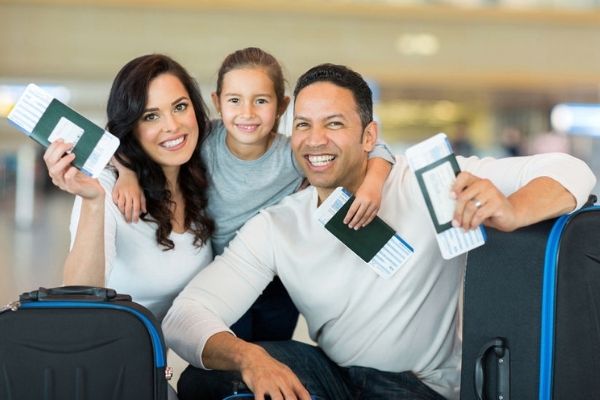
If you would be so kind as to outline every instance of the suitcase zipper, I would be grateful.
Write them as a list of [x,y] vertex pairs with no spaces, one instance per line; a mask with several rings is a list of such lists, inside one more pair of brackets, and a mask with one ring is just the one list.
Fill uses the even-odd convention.
[[167,381],[170,381],[172,379],[173,375],[173,368],[169,366],[166,366],[165,369],[165,377]]
[[18,301],[14,301],[4,306],[0,307],[0,314],[1,314],[8,311],[17,311],[17,310],[21,305],[22,304]]

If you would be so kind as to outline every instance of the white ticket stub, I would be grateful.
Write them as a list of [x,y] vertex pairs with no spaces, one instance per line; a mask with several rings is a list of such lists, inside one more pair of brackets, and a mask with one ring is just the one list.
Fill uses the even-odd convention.
[[448,259],[464,253],[485,243],[485,230],[481,226],[473,230],[466,231],[461,228],[452,227],[452,220],[456,201],[450,197],[451,188],[460,169],[451,146],[445,134],[440,133],[407,149],[406,156],[410,167],[414,171],[436,232],[436,236],[443,258]]
[[332,234],[362,259],[380,276],[387,279],[391,277],[414,253],[413,249],[398,233],[378,216],[366,226],[356,230],[349,228],[342,222],[353,200],[352,195],[343,188],[338,187],[323,202],[317,210],[316,217]]

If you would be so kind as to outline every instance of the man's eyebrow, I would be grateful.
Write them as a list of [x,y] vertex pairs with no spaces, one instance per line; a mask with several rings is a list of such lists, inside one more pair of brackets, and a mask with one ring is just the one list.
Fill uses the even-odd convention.
[[343,114],[339,113],[338,114],[334,114],[326,117],[325,120],[328,120],[338,118],[345,119],[345,116]]
[[[344,115],[345,114],[337,113],[339,114],[334,114],[326,116],[327,117],[322,118],[322,120],[326,121],[337,118],[346,119]],[[294,116],[294,120],[300,120],[307,121],[312,119],[305,117],[304,117],[300,115],[296,116]]]

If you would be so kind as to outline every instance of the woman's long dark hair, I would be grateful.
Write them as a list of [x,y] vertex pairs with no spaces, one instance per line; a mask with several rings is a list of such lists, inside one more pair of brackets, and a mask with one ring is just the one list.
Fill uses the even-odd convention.
[[206,190],[208,183],[205,167],[200,156],[200,147],[202,139],[209,129],[209,119],[197,84],[182,66],[168,56],[157,54],[152,54],[136,58],[125,65],[119,72],[113,82],[107,106],[107,130],[119,138],[121,142],[115,157],[125,166],[135,172],[146,197],[147,214],[142,216],[143,220],[157,223],[156,241],[167,250],[174,249],[174,242],[168,238],[172,230],[171,217],[172,195],[167,186],[167,180],[160,165],[155,162],[145,153],[133,132],[134,128],[142,116],[146,106],[148,89],[151,81],[158,76],[165,73],[171,74],[179,79],[188,92],[196,117],[199,130],[199,136],[194,153],[188,162],[182,165],[177,179],[185,202],[185,228],[194,234],[194,245],[199,247],[207,241],[214,229],[213,221],[206,215]]

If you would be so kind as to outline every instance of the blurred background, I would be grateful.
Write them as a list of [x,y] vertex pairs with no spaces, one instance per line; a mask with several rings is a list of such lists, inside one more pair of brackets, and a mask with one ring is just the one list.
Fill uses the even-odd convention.
[[270,52],[282,62],[291,92],[298,75],[318,63],[331,62],[348,65],[365,76],[373,87],[382,136],[399,153],[407,146],[443,130],[454,142],[456,153],[501,156],[563,150],[585,160],[600,177],[600,0],[263,0],[259,1],[241,0],[0,0],[0,304],[6,303],[24,290],[60,284],[62,263],[68,248],[68,222],[73,198],[53,188],[41,159],[41,148],[7,123],[6,116],[27,83],[33,81],[100,125],[105,125],[105,104],[112,79],[123,64],[139,55],[156,52],[166,53],[182,63],[198,79],[207,102],[215,86],[216,72],[224,56],[240,47],[259,46]]

